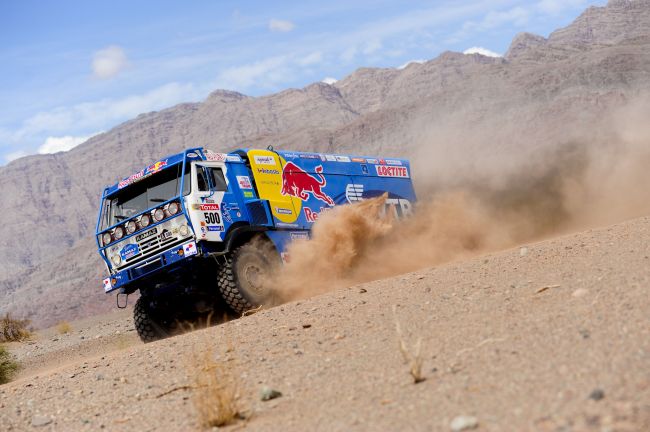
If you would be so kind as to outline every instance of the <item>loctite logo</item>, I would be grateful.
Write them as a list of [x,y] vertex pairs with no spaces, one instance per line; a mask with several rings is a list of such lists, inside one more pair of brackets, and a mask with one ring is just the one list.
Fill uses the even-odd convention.
[[217,204],[204,204],[200,205],[200,210],[205,211],[218,211],[219,209],[219,205]]
[[381,177],[392,177],[405,178],[409,178],[408,168],[401,166],[396,166],[378,165],[374,167],[376,167],[377,175]]

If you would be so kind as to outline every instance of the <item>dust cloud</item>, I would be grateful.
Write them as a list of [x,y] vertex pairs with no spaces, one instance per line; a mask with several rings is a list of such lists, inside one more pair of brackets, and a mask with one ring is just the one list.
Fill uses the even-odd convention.
[[[394,213],[386,210],[386,197],[380,197],[351,205],[339,206],[324,214],[314,226],[311,240],[296,240],[288,249],[289,262],[271,280],[277,299],[285,301],[308,297],[354,284],[387,277],[481,254],[552,236],[618,222],[650,213],[650,110],[650,97],[643,102],[632,103],[600,118],[597,127],[560,126],[566,129],[566,139],[559,138],[542,145],[525,145],[526,128],[511,134],[510,142],[501,137],[495,153],[490,152],[489,144],[483,145],[484,152],[477,151],[481,138],[494,136],[496,132],[483,125],[466,135],[450,129],[423,127],[416,146],[405,151],[414,162],[413,177],[418,195],[418,202],[413,215],[398,221],[390,216]],[[438,144],[445,141],[446,149]]]

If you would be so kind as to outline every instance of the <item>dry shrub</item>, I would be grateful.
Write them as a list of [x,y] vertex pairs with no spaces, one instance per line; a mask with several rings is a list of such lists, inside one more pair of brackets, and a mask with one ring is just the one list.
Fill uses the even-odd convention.
[[393,306],[393,312],[397,336],[398,336],[399,348],[405,361],[409,367],[409,372],[415,384],[422,382],[426,379],[422,374],[422,363],[423,361],[421,353],[422,339],[423,338],[419,337],[413,347],[409,348],[404,334],[397,316],[396,306]]
[[19,364],[12,358],[10,354],[5,347],[0,345],[0,384],[8,383],[19,368]]
[[27,340],[32,336],[32,332],[27,328],[31,321],[24,319],[24,320],[12,318],[10,314],[7,313],[0,321],[0,342],[11,342]]
[[[237,380],[233,364],[229,364],[225,358],[215,359],[213,349],[204,348],[193,354],[192,358],[191,371],[193,375],[193,401],[198,413],[200,425],[204,428],[219,427],[233,423],[238,418],[239,410],[237,406],[238,392]],[[202,346],[209,346],[208,343]]]
[[66,334],[71,332],[72,330],[72,326],[66,321],[61,321],[56,327],[57,332],[62,335],[62,334]]

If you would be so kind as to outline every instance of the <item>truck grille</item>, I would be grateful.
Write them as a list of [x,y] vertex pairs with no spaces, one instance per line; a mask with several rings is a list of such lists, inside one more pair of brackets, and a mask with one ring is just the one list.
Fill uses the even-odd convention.
[[140,249],[139,253],[127,259],[124,266],[127,266],[138,262],[176,245],[182,243],[183,239],[180,239],[174,236],[171,236],[161,241],[159,234],[155,236],[138,243]]

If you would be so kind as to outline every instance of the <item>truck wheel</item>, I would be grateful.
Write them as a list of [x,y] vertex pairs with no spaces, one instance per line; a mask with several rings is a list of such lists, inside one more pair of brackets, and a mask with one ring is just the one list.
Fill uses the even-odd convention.
[[279,264],[279,256],[269,241],[258,239],[241,246],[226,256],[226,263],[219,269],[218,282],[219,288],[226,303],[236,312],[242,314],[271,300],[272,294],[267,284],[272,271],[275,265]]
[[149,300],[144,297],[140,297],[136,302],[134,308],[134,324],[140,339],[145,343],[151,342],[162,339],[169,336],[169,335],[159,323],[154,319],[151,308],[149,305]]

